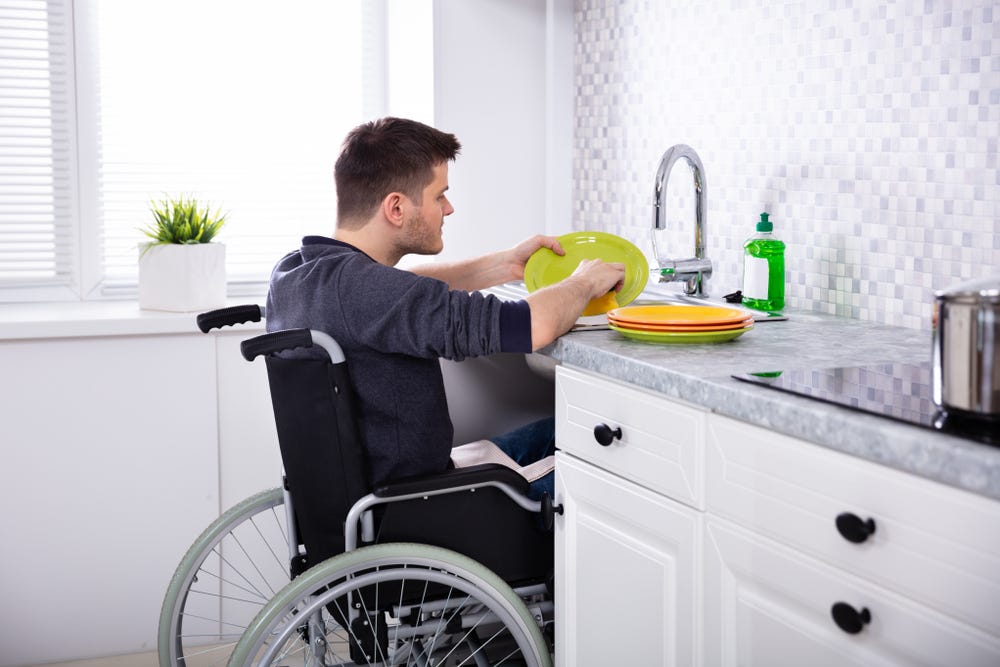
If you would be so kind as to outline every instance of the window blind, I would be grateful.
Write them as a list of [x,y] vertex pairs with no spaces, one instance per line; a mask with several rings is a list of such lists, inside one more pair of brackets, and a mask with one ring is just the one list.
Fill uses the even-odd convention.
[[72,38],[72,16],[68,1],[24,0],[2,0],[0,4],[0,287],[15,285],[23,287],[22,298],[30,298],[33,289],[74,288],[76,279],[76,228],[74,222],[75,154],[71,131],[73,119],[72,81],[73,77]]
[[[263,293],[272,265],[307,234],[331,234],[335,223],[335,192],[331,171],[345,133],[356,124],[390,112],[432,121],[431,3],[427,0],[165,0],[0,0],[0,301],[60,300],[131,296],[136,291],[138,246],[145,238],[140,230],[151,222],[150,202],[167,197],[192,196],[229,216],[218,240],[227,245],[227,271],[232,295]],[[391,97],[387,86],[392,68],[397,68]]]

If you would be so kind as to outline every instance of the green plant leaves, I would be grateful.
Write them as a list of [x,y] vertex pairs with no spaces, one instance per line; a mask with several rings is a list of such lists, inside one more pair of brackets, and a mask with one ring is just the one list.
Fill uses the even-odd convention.
[[212,213],[206,204],[203,209],[194,197],[181,196],[177,198],[168,197],[158,201],[152,201],[149,206],[154,220],[140,231],[152,240],[152,245],[165,244],[194,244],[211,242],[225,224],[227,217],[218,210]]

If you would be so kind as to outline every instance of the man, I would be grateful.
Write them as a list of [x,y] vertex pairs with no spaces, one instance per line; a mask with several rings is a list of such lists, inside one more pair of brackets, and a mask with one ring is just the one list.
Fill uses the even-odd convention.
[[[405,254],[437,254],[443,249],[443,219],[455,211],[448,200],[448,163],[455,159],[461,147],[455,136],[414,121],[386,117],[354,128],[347,136],[334,169],[338,200],[337,221],[334,237],[306,237],[301,248],[282,258],[273,271],[266,306],[268,331],[307,327],[330,333],[344,349],[360,406],[362,427],[373,484],[404,477],[442,471],[449,466],[453,432],[438,358],[456,360],[502,352],[527,353],[545,346],[570,329],[590,300],[622,286],[624,266],[596,260],[585,261],[564,281],[532,293],[523,301],[505,302],[477,290],[522,278],[526,261],[540,247],[564,254],[555,237],[536,236],[508,249],[465,261],[433,264],[405,271],[393,268]],[[535,424],[495,441],[522,465],[552,452],[551,426]],[[531,483],[532,497],[552,490],[552,474]]]

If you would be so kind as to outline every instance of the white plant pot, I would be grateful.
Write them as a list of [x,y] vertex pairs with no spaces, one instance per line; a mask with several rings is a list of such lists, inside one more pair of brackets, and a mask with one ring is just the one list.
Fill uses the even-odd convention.
[[139,243],[139,307],[144,309],[180,312],[204,311],[226,306],[225,245],[220,243],[151,245],[147,243]]

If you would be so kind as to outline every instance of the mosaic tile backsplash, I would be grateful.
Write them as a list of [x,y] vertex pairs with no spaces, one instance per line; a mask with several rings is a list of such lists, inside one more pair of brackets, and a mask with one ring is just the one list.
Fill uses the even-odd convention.
[[[706,247],[715,267],[709,290],[716,297],[741,288],[742,245],[765,210],[786,249],[786,302],[790,308],[828,312],[847,317],[930,330],[933,292],[969,279],[1000,274],[1000,2],[985,0],[724,0],[709,3],[681,0],[576,0],[574,172],[574,228],[620,233],[651,254],[653,178],[663,152],[675,143],[692,145],[704,163],[707,198]],[[668,228],[656,240],[672,259],[694,255],[694,194],[691,173],[683,160],[674,167],[667,190]]]

